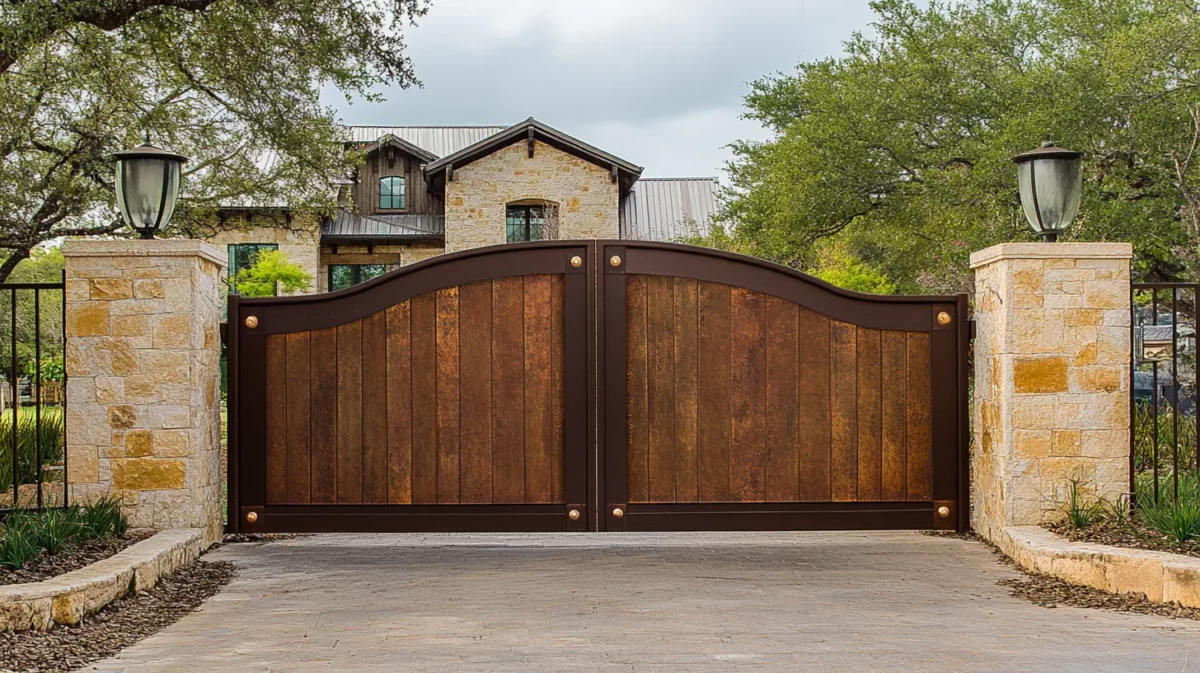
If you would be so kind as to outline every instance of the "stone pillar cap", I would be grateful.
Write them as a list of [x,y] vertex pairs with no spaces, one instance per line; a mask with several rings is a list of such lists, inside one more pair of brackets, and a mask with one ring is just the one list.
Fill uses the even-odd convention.
[[203,241],[191,239],[115,239],[79,238],[66,240],[62,247],[63,257],[180,257],[199,256],[224,268],[228,268],[227,251]]
[[1006,259],[1131,259],[1133,255],[1132,244],[1124,242],[1111,243],[1107,242],[1012,242],[998,244],[973,253],[970,257],[970,268],[976,268]]

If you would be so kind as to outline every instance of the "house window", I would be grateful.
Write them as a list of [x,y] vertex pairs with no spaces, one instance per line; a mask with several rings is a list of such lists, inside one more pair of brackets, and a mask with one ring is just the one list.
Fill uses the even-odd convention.
[[547,207],[538,205],[524,205],[520,206],[508,206],[506,212],[506,239],[508,243],[543,240],[545,236]]
[[341,290],[382,275],[387,272],[384,264],[334,264],[328,266],[328,279],[329,291]]
[[278,244],[252,243],[245,243],[228,245],[229,279],[234,278],[239,271],[252,267],[256,263],[259,253],[263,251],[273,251],[278,249]]
[[379,209],[404,209],[406,206],[405,178],[401,177],[385,177],[380,179],[379,186]]

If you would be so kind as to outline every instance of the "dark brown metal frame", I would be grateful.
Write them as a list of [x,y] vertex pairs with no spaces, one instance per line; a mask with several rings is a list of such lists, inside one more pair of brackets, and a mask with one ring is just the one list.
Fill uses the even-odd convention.
[[[604,280],[596,285],[603,330],[598,346],[599,355],[602,434],[598,443],[603,450],[605,509],[602,530],[711,530],[937,528],[964,531],[969,528],[967,389],[967,355],[969,340],[966,295],[940,296],[875,296],[846,291],[800,272],[759,259],[708,249],[675,244],[625,241],[599,244]],[[869,328],[931,333],[933,499],[927,502],[686,504],[628,504],[627,427],[626,273],[689,278],[748,289],[781,298],[837,320]],[[949,324],[938,324],[937,315],[945,311],[950,317]],[[951,510],[948,517],[939,516],[937,510],[943,506]]]
[[[65,289],[66,278],[64,270],[60,282],[8,283],[0,284],[0,292],[8,291],[10,306],[10,370],[12,374],[9,384],[13,402],[10,433],[7,441],[11,459],[13,504],[11,508],[0,509],[0,514],[21,509],[45,509],[45,482],[42,470],[43,440],[42,425],[43,388],[41,367],[42,351],[41,298],[43,292],[48,291],[58,296],[64,328],[63,337],[63,355],[65,364],[66,344],[66,312]],[[35,441],[34,454],[34,477],[36,485],[36,495],[32,507],[22,507],[20,497],[20,460],[18,434],[20,399],[19,388],[19,361],[17,345],[18,319],[18,296],[21,291],[33,292],[34,354],[34,380],[31,387],[34,410]],[[64,372],[60,393],[64,424],[62,434],[62,495],[55,507],[64,507],[68,505],[66,431],[65,421],[67,408],[66,377]]]
[[[1160,458],[1159,414],[1163,406],[1169,406],[1172,412],[1171,453],[1169,457],[1171,468],[1171,498],[1179,498],[1179,472],[1181,468],[1179,357],[1179,325],[1180,291],[1191,293],[1193,316],[1200,305],[1200,283],[1172,282],[1130,283],[1130,303],[1131,309],[1130,332],[1131,354],[1129,388],[1130,425],[1129,430],[1129,482],[1130,504],[1135,507],[1144,503],[1154,504],[1159,502],[1162,496],[1159,464]],[[1142,359],[1137,349],[1139,344],[1137,330],[1149,326],[1159,326],[1159,292],[1170,294],[1172,356],[1170,363],[1172,395],[1169,405],[1165,405],[1160,395],[1159,361],[1153,361],[1152,376],[1152,439],[1151,460],[1152,488],[1149,494],[1137,493],[1136,435],[1139,429],[1135,389],[1138,366]],[[1150,293],[1151,323],[1147,325],[1138,321],[1136,296],[1139,292]],[[1193,412],[1190,423],[1195,424],[1194,464],[1200,469],[1200,413]]]
[[[794,270],[754,258],[684,245],[639,242],[551,241],[494,246],[435,257],[342,291],[319,295],[248,299],[229,297],[229,531],[236,532],[393,531],[714,530],[912,528],[969,528],[967,437],[967,356],[969,337],[966,295],[910,297],[866,295],[842,290]],[[627,439],[625,273],[676,276],[726,284],[776,296],[838,320],[870,328],[930,332],[932,354],[933,499],[925,502],[627,505]],[[333,327],[373,314],[418,295],[476,281],[538,273],[564,274],[564,429],[566,436],[564,463],[567,505],[270,505],[265,500],[265,336]],[[948,325],[939,325],[936,316],[943,311],[952,316]],[[566,514],[578,508],[583,515],[573,522]],[[951,509],[948,518],[936,515],[942,505]],[[576,255],[584,261],[578,268],[569,263]],[[245,325],[251,315],[258,319],[255,328]]]
[[[594,245],[589,242],[556,241],[505,245],[437,256],[347,289],[325,294],[251,299],[229,296],[228,360],[229,374],[229,457],[228,528],[230,532],[395,531],[510,531],[587,530],[589,515],[573,521],[567,515],[572,507],[590,512],[587,474],[593,409],[589,402],[590,326],[593,300],[588,273],[594,265]],[[562,274],[564,278],[564,480],[567,505],[271,505],[266,500],[266,335],[330,328],[368,316],[422,294],[478,281],[529,274]],[[576,268],[570,261],[578,255],[584,262]],[[252,315],[256,320],[253,328],[245,323]]]

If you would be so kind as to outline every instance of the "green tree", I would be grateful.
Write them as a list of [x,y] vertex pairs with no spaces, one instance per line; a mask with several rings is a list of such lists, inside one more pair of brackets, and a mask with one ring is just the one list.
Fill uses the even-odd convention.
[[885,274],[855,255],[846,243],[839,241],[826,244],[818,254],[818,266],[808,272],[829,283],[839,287],[860,292],[879,294],[891,294],[895,292],[895,287]]
[[284,254],[277,250],[268,250],[257,253],[254,264],[239,271],[231,281],[232,288],[241,296],[252,297],[275,296],[278,291],[289,294],[308,290],[314,278],[298,265],[290,262]]
[[739,223],[734,237],[752,243],[761,255],[801,268],[813,268],[822,239],[837,239],[906,292],[964,290],[969,286],[968,253],[995,242],[1035,239],[1019,208],[1012,157],[1049,139],[1086,153],[1084,204],[1065,240],[1132,240],[1137,254],[1137,275],[1150,279],[1200,275],[1200,157],[1196,157],[1200,109],[1200,13],[1194,0],[934,0],[924,8],[906,0],[876,0],[873,32],[853,35],[841,57],[801,63],[795,73],[771,75],[754,83],[746,99],[746,117],[762,122],[774,135],[768,142],[735,142],[724,216]]
[[426,0],[22,0],[0,4],[0,193],[0,249],[9,251],[0,268],[0,281],[41,242],[63,235],[87,235],[121,231],[113,200],[111,152],[139,143],[145,131],[154,142],[186,154],[193,159],[185,166],[184,199],[174,221],[184,231],[211,222],[218,203],[285,204],[290,211],[326,211],[335,205],[329,178],[345,174],[348,159],[341,153],[334,112],[319,100],[323,88],[377,100],[376,87],[388,84],[406,87],[417,83],[403,40],[403,28],[428,10]]

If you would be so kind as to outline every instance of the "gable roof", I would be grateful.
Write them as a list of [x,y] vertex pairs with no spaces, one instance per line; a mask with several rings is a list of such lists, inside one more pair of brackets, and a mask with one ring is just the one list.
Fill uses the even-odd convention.
[[389,133],[381,137],[377,142],[360,148],[362,152],[370,153],[385,147],[396,147],[425,161],[430,162],[436,160],[437,156],[422,148],[393,134]]
[[506,129],[504,125],[483,125],[479,126],[346,126],[347,142],[354,144],[376,144],[382,137],[390,135],[409,143],[436,157],[443,157],[454,153]]
[[461,167],[469,164],[502,148],[531,136],[555,147],[605,168],[615,167],[621,173],[622,183],[629,186],[640,175],[643,168],[584,142],[538,121],[531,117],[440,159],[426,166],[426,181],[432,185],[437,179],[445,179],[440,175],[447,166]]
[[707,235],[711,230],[714,218],[718,208],[716,196],[718,185],[716,177],[697,178],[642,178],[635,183],[622,203],[620,212],[621,238],[630,240],[673,241],[696,235]]

